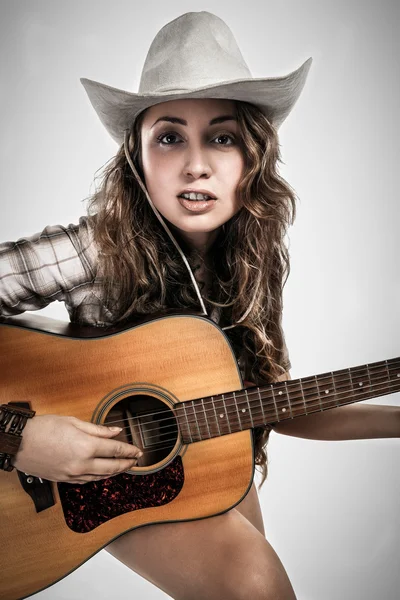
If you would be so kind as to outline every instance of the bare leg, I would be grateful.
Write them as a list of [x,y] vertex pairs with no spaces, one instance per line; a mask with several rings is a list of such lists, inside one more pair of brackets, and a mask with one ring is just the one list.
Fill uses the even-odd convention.
[[197,521],[149,525],[126,534],[108,546],[107,550],[122,562],[176,600],[297,600],[283,565],[272,547],[265,538],[261,512],[257,492],[254,485],[244,500],[235,508],[222,515]]

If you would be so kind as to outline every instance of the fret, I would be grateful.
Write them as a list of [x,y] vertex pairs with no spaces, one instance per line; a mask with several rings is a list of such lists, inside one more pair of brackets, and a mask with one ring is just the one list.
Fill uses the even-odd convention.
[[201,400],[204,416],[206,425],[207,427],[209,440],[212,437],[211,432],[209,426],[207,415],[204,404],[203,397]]
[[348,403],[349,394],[352,394],[352,386],[348,368],[341,370],[335,371],[335,384],[337,400],[336,406],[340,406]]
[[322,410],[326,410],[337,407],[337,402],[336,391],[333,379],[332,373],[324,373],[316,377],[320,399],[320,405],[322,408]]
[[235,404],[237,414],[238,418],[238,423],[240,431],[241,430],[243,430],[241,419],[238,406],[236,397],[235,392],[233,392],[233,396]]
[[[291,406],[288,395],[287,391],[287,387],[281,381],[277,384],[272,384],[272,388],[277,407],[279,411],[279,415],[282,416],[280,420],[292,418],[292,413]],[[283,386],[285,388],[286,394],[282,389]]]
[[279,414],[275,397],[275,394],[273,385],[271,385],[270,388],[272,392],[272,396],[275,409],[276,416],[277,418],[278,423],[280,420]]
[[305,414],[306,416],[307,414],[307,407],[304,392],[302,380],[301,378],[299,381],[300,384],[301,394],[304,406]]
[[185,413],[190,430],[191,441],[194,442],[202,440],[200,431],[196,420],[195,409],[192,401],[190,405],[189,401],[184,403]]
[[384,395],[390,393],[390,374],[388,366],[387,361],[382,361],[382,362],[371,364],[369,370],[370,374],[372,394],[373,396],[380,395]]
[[[225,413],[227,416],[227,422],[229,429],[229,433],[232,433],[230,418],[230,413],[231,411],[228,412],[226,408],[225,396],[226,395],[222,394],[222,400],[225,411]],[[229,406],[230,408],[230,405]]]
[[393,359],[387,362],[387,369],[389,373],[388,392],[400,391],[400,359]]
[[279,417],[271,388],[266,386],[266,388],[262,387],[259,391],[258,395],[259,399],[257,403],[257,408],[260,403],[262,407],[262,417],[259,413],[258,407],[256,414],[260,416],[256,419],[259,421],[263,418],[263,423],[273,423],[278,421]]
[[244,390],[247,402],[248,409],[249,411],[249,415],[251,420],[252,428],[254,428],[254,423],[252,414],[252,410],[250,406],[248,394],[247,390],[246,389]]
[[295,412],[295,416],[298,416],[302,414],[306,414],[314,413],[320,410],[320,398],[316,384],[314,375],[300,379],[299,381],[301,385],[300,394],[301,392],[301,399],[292,407]]
[[321,399],[321,394],[318,383],[318,378],[316,374],[315,377],[314,375],[317,390],[319,402],[320,409],[321,413],[323,410]]
[[337,393],[335,381],[335,374],[332,372],[330,372],[331,377],[332,379],[332,383],[335,396],[335,400],[336,406],[340,406],[339,401],[337,395]]
[[235,395],[236,399],[238,411],[240,415],[240,421],[242,429],[248,429],[252,428],[252,423],[248,404],[246,401],[245,395],[242,390]]
[[214,410],[215,419],[217,426],[218,430],[218,434],[220,437],[221,433],[219,422],[213,397],[210,397],[211,402]]
[[388,363],[386,359],[385,361],[385,365],[388,378],[389,386],[390,384],[390,374],[388,366]]
[[[290,417],[293,418],[292,410],[292,406],[290,401],[289,394],[287,386],[287,381],[284,381],[284,385],[286,394],[287,400],[289,407],[290,413]],[[300,384],[301,386],[301,383]]]
[[261,407],[263,423],[267,423],[266,417],[265,416],[263,404],[261,396],[259,387],[257,387],[257,391],[260,405]]
[[219,426],[218,421],[216,415],[213,399],[213,397],[206,397],[205,400],[205,413],[209,428],[213,437],[219,436]]
[[183,407],[184,415],[185,419],[187,424],[188,436],[190,436],[190,442],[193,442],[192,434],[191,429],[188,418],[186,410],[186,405],[184,402],[183,404],[179,405]]
[[369,382],[368,373],[368,369],[364,366],[360,367],[356,367],[350,370],[352,379],[354,394],[354,400],[359,401],[366,400],[371,398],[371,387]]
[[[354,393],[354,389],[353,382],[351,374],[351,370],[352,369],[348,368],[348,372],[350,381],[351,388],[350,393],[351,391],[350,397],[353,397]],[[347,400],[346,398],[345,400]]]
[[202,440],[203,438],[199,425],[197,417],[197,413],[196,408],[194,404],[194,402],[192,399],[192,409],[195,422],[198,432],[199,440]]
[[202,397],[200,406],[200,402],[196,401],[197,419],[200,425],[201,435],[202,433],[202,439],[208,439],[216,435],[215,426],[213,430],[212,424],[210,421],[210,414],[213,419],[213,411],[209,409],[211,405],[209,399],[203,399]]
[[187,426],[184,416],[183,403],[177,403],[174,407],[174,411],[178,425],[178,429],[180,433],[182,442],[185,443],[190,443],[190,437]]
[[[286,402],[283,397],[283,393],[282,389],[278,389],[277,392],[278,397],[277,400],[279,407],[280,414],[283,415],[283,418],[290,418],[291,416],[291,410],[288,414],[288,406],[287,399],[286,397]],[[280,405],[283,404],[283,406]],[[287,393],[286,396],[287,398]]]
[[216,416],[218,423],[219,435],[224,435],[232,432],[229,425],[229,418],[226,411],[226,407],[224,402],[223,397],[218,395],[219,396],[215,396],[213,402]]
[[371,392],[371,394],[373,393],[373,389],[371,381],[369,366],[368,363],[366,366],[367,370],[367,374],[370,388]]

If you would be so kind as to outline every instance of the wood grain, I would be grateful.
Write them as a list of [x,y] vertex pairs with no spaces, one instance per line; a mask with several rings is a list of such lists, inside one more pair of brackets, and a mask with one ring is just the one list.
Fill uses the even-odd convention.
[[[242,387],[239,371],[231,349],[223,333],[212,323],[201,317],[174,316],[160,319],[97,339],[76,339],[4,324],[0,326],[1,371],[0,376],[0,403],[15,401],[30,401],[32,409],[39,414],[71,415],[86,421],[96,421],[106,400],[117,389],[133,390],[137,387],[163,391],[172,403],[228,392]],[[129,530],[152,523],[204,518],[224,512],[238,503],[250,489],[254,468],[251,430],[187,445],[177,443],[172,455],[177,452],[182,456],[185,478],[184,486],[176,499],[164,506],[143,509],[116,517],[88,533],[75,533],[66,526],[57,490],[57,485],[53,483],[56,505],[37,514],[31,499],[22,489],[16,472],[0,472],[1,600],[14,600],[28,596],[63,578],[110,542]],[[132,470],[133,474],[149,472],[146,467]]]

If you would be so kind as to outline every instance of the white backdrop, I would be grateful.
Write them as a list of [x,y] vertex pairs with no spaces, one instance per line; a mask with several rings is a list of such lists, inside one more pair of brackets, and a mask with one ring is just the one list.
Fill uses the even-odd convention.
[[[75,222],[85,211],[84,200],[90,193],[94,174],[117,150],[98,120],[78,79],[85,76],[123,89],[137,91],[141,69],[151,40],[163,25],[188,10],[210,10],[230,25],[254,77],[283,75],[296,68],[311,55],[314,59],[306,88],[280,133],[284,164],[280,171],[300,196],[297,222],[290,232],[292,270],[285,292],[284,324],[294,378],[399,356],[399,216],[398,176],[400,127],[399,108],[400,6],[397,1],[321,0],[288,0],[283,3],[249,0],[234,7],[231,1],[107,1],[3,0],[0,4],[0,106],[0,197],[1,207],[0,240],[10,240],[37,232],[48,224]],[[316,442],[272,434],[269,447],[270,473],[260,495],[267,535],[286,567],[299,600],[398,600],[400,585],[400,468],[400,440]],[[38,600],[129,599],[161,599],[167,596],[102,551],[69,577],[37,596]],[[53,305],[42,311],[51,317],[68,317],[62,305]],[[376,400],[399,405],[399,394]]]

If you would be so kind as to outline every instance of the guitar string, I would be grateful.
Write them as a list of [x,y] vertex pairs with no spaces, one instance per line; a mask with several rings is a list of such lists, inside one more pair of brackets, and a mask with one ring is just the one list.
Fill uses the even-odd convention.
[[[257,395],[256,402],[260,402],[260,395],[257,390],[252,392],[250,390],[244,394],[235,393],[235,397],[229,395],[232,393],[227,393],[223,399],[216,400],[216,397],[212,400],[203,404],[196,413],[202,415],[208,412],[212,412],[216,406],[216,402],[222,403],[222,407],[230,408],[238,403],[236,402],[227,405],[226,400],[234,399],[247,403],[247,396],[251,402],[255,401],[251,396]],[[288,404],[293,408],[306,405],[310,402],[318,402],[322,398],[329,397],[318,391],[313,392],[313,396],[309,395],[310,389],[303,389],[303,393],[297,396],[292,395],[291,399],[287,398],[287,394],[283,393],[275,395],[275,402],[279,404],[283,402]],[[394,385],[396,380],[388,383],[381,380],[373,383],[368,383],[367,386],[357,387],[353,393],[366,393],[365,390],[374,386],[382,383],[385,385]],[[335,388],[329,398],[336,397],[349,391],[348,385],[341,386],[336,384]],[[154,416],[164,414],[171,414],[172,408],[169,410],[162,410],[152,413],[142,413],[140,417]],[[263,406],[267,407],[274,404],[273,399],[273,393],[268,396],[261,399],[267,400]],[[108,421],[107,425],[129,421],[131,417],[127,417],[118,420]],[[196,402],[196,400],[191,401],[185,401],[187,405],[187,409],[192,411],[188,416],[193,416],[194,407],[187,403]],[[174,416],[170,416],[157,421],[159,422],[171,420]],[[142,425],[153,423],[155,421],[151,420],[141,422]],[[182,406],[184,402],[174,405],[175,408]],[[203,406],[209,406],[211,403],[212,407],[203,410]],[[386,393],[390,394],[391,390]]]
[[[290,417],[288,411],[287,418],[277,421],[274,415],[269,415],[264,412],[255,412],[252,419],[248,416],[243,415],[232,421],[221,421],[216,419],[214,424],[208,422],[190,421],[190,426],[194,425],[194,428],[190,427],[188,433],[193,438],[200,434],[202,439],[208,439],[215,436],[210,435],[210,428],[216,432],[215,423],[218,423],[218,433],[220,436],[222,431],[222,435],[232,433],[232,425],[235,430],[236,423],[240,427],[237,431],[248,429],[265,424],[268,422],[279,422],[283,420],[287,420],[297,417]],[[308,414],[314,414],[322,411],[317,405],[309,409]],[[159,439],[159,434],[151,436],[146,436],[146,442],[148,443],[152,440]],[[341,406],[354,403],[352,399],[348,402],[342,402]],[[387,390],[382,393],[378,393],[375,397],[387,395]],[[331,405],[327,410],[337,408]],[[254,423],[260,417],[262,417],[261,421]],[[171,441],[169,440],[161,440],[160,442]],[[160,430],[156,426],[153,430]],[[164,432],[165,436],[170,432]],[[186,422],[182,424],[186,427]],[[296,415],[299,416],[304,416],[304,412],[303,415]]]
[[[332,383],[333,388],[340,389],[340,383],[346,383],[346,389],[350,381],[354,388],[354,383],[348,373],[338,376],[334,376],[328,373],[297,380],[288,380],[282,385],[283,382],[262,386],[263,392],[269,391],[272,400],[276,389],[276,395],[279,396],[279,391],[284,390],[293,393],[293,389],[298,390],[298,386],[303,389],[298,397],[292,396],[294,405],[299,398],[299,404],[304,403],[304,391],[310,391],[310,389],[304,386],[311,383],[312,389],[316,389],[318,394],[318,385],[323,386],[323,379],[328,380]],[[221,401],[233,399],[239,400],[244,397],[247,402],[247,397],[251,398],[255,394],[259,396],[260,385],[255,390],[254,387],[226,393]],[[379,365],[375,365],[375,373],[371,371],[372,377],[376,379],[378,375],[384,377],[389,383],[393,383],[391,378],[387,379],[387,374],[388,368],[384,367],[382,373],[378,373],[377,370],[383,368]],[[155,415],[170,414],[171,410],[165,409],[150,413],[142,413],[142,417],[150,417]],[[215,404],[215,399],[218,395],[209,397],[210,399],[203,402],[203,406],[213,405],[209,410],[214,410]],[[364,367],[355,368],[352,373],[353,377],[357,377],[357,372],[365,371]],[[120,423],[130,419],[122,419],[115,421],[109,421],[107,424]],[[392,359],[392,368],[397,362],[400,369],[400,359]],[[190,402],[195,402],[200,399],[195,399],[180,403],[181,405]],[[368,374],[369,381],[371,379],[370,374]],[[371,385],[368,381],[367,386]],[[316,385],[316,378],[318,378]],[[147,422],[153,422],[151,420]],[[337,379],[339,377],[342,379]]]
[[[248,412],[249,405],[246,399],[239,400],[239,403],[236,401],[230,404],[224,403],[223,408],[219,408],[214,405],[212,408],[194,412],[196,407],[187,407],[193,411],[185,415],[186,423],[189,425],[195,424],[197,425],[201,424],[197,416],[207,417],[207,412],[214,412],[216,421],[220,422],[216,416],[217,409],[219,414],[223,413],[227,413],[226,409],[230,409],[234,407],[242,412],[243,421],[245,416],[243,413],[243,406],[245,406],[245,410],[250,417],[249,422],[253,416],[256,420],[261,415],[267,420],[271,418],[271,422],[280,421],[277,410],[278,408],[282,409],[282,403],[286,413],[289,406],[289,414],[295,412],[301,406],[303,416],[310,413],[313,407],[309,405],[310,399],[305,400],[304,396],[299,396],[300,400],[295,402],[292,398],[291,402],[282,395],[280,398],[275,398],[275,402],[270,399],[263,406],[260,402],[260,399],[257,399],[257,405],[252,407],[254,411]],[[323,406],[331,405],[331,408],[337,407],[337,402],[342,403],[343,400],[354,397],[354,393],[350,392],[350,396],[345,397],[349,391],[347,386],[340,392],[341,387],[336,386],[336,391],[329,397],[318,395],[311,399],[318,410],[321,410]],[[376,388],[381,385],[381,381],[368,384],[369,391],[364,387],[357,388],[360,394],[370,394],[381,390]],[[161,429],[173,426],[172,424],[162,426],[148,427],[146,433],[156,429],[158,431]],[[388,390],[386,381],[381,389],[386,391],[381,395],[386,395],[400,390]],[[175,421],[175,415],[169,417],[157,420],[157,424],[168,421]],[[120,422],[129,421],[129,419],[123,419],[121,420],[112,422]],[[360,401],[370,399],[369,397],[357,400]],[[154,420],[144,422],[154,424]],[[188,418],[194,415],[194,420]],[[268,411],[272,407],[272,414]],[[161,411],[157,414],[165,413],[165,411]],[[209,423],[205,420],[205,426]],[[257,406],[259,402],[261,409]],[[332,406],[336,401],[336,405]],[[107,425],[111,422],[106,422]]]
[[[168,440],[163,440],[159,443],[166,443],[169,441],[172,443],[165,446],[158,447],[154,449],[141,449],[144,454],[149,454],[152,452],[157,452],[161,450],[170,449],[170,451],[177,441],[177,436]],[[224,435],[228,435],[232,432],[227,431],[223,433],[215,436],[215,438],[219,437],[223,437]],[[212,438],[204,438],[197,440],[193,440],[189,443],[194,443],[206,440]],[[386,393],[382,394],[378,394],[374,397],[378,397],[386,395]],[[240,430],[238,432],[252,429],[251,427],[244,430]],[[313,414],[321,411],[314,411],[309,414]],[[183,442],[182,441],[183,445],[188,444]],[[347,405],[352,403],[350,401]],[[290,420],[289,418],[285,420]],[[345,406],[346,404],[342,405]]]
[[[275,419],[277,414],[274,405],[274,409],[272,413],[268,413],[268,410],[260,410],[257,406],[257,410],[252,411],[252,417],[248,416],[250,415],[249,411],[246,416],[242,413],[242,418],[238,415],[237,421],[242,430],[242,421],[245,421],[244,417],[247,416],[247,424],[250,425],[253,421],[255,419],[262,416],[263,418],[263,423],[268,422],[271,417],[271,422],[279,422],[279,418]],[[309,407],[308,406],[309,410],[308,414],[312,414],[318,412],[322,412],[322,407],[331,404],[330,408],[337,408],[337,405],[332,405],[333,400],[323,402],[321,398],[315,401],[316,403],[314,407]],[[212,424],[208,421],[204,420],[202,424],[197,418],[194,420],[187,420],[182,425],[196,425],[198,428],[201,435],[200,426],[204,428],[207,427],[209,431],[210,424],[212,428]],[[156,430],[158,433],[160,429],[170,428],[174,426],[174,423],[167,426],[163,426],[159,427],[158,425],[152,428],[148,428],[146,432],[146,443],[153,438],[158,438],[159,434],[152,436],[148,436],[147,434],[152,431]],[[374,391],[375,397],[390,394],[384,387],[379,388],[375,388],[381,384],[377,383],[369,387],[375,387]],[[340,400],[341,406],[349,403],[354,403],[353,398],[353,394],[346,396],[345,394]],[[215,414],[216,423],[218,423],[218,428],[220,431],[219,424],[226,426],[227,421],[219,421]],[[173,416],[168,419],[162,419],[158,422],[160,423],[164,421],[173,419],[175,423],[175,417]],[[336,394],[336,396],[342,395],[346,393],[345,390],[339,394]],[[123,430],[130,430],[129,426],[123,428]],[[382,390],[386,390],[382,393],[376,394],[376,392],[381,392]],[[234,406],[236,407],[236,404],[229,405],[230,408]],[[303,416],[306,414],[302,412],[302,415],[297,416]],[[350,402],[345,401],[350,398]],[[154,425],[154,420],[150,422]],[[226,431],[226,433],[230,433],[230,431]],[[305,405],[301,404],[302,408]],[[237,406],[238,410],[241,407]],[[229,421],[228,428],[230,423],[232,421]],[[248,405],[246,409],[248,411]],[[314,408],[317,410],[312,410]],[[286,408],[286,413],[288,410]],[[289,414],[291,414],[289,410]],[[164,442],[165,440],[161,440]],[[262,423],[258,424],[261,425]]]
[[[319,411],[322,406],[324,406],[333,403],[337,400],[342,401],[341,396],[349,392],[348,387],[340,388],[340,386],[336,386],[336,393],[334,392],[329,398],[324,395],[317,395],[313,398],[301,399],[297,401],[290,400],[290,406],[293,413],[300,406],[302,409],[307,408],[311,412],[314,406],[309,404],[311,399]],[[187,406],[192,412],[184,417],[187,424],[193,424],[197,423],[201,424],[196,418],[193,420],[185,417],[190,417],[198,415],[204,419],[204,414],[207,418],[207,413],[216,412],[220,414],[221,410],[228,413],[225,409],[229,409],[236,407],[241,410],[243,406],[246,406],[246,411],[248,411],[247,399],[242,399],[241,401],[228,404],[224,401],[223,406],[219,408],[215,406],[212,408],[194,412],[193,406]],[[251,414],[253,415],[259,416],[263,414],[267,417],[276,416],[275,404],[277,406],[283,403],[285,409],[289,405],[289,401],[281,396],[280,399],[275,398],[275,403],[270,401],[270,399],[265,403],[261,409],[259,407],[260,399],[257,399],[257,404]],[[175,416],[171,414],[171,416],[154,421],[152,420],[141,422],[141,425],[159,423],[170,421],[175,421]],[[172,427],[173,423],[168,425],[156,426],[152,428],[150,427],[146,428],[146,433],[150,432],[153,428],[158,430]],[[372,388],[367,391],[368,394],[373,392],[372,387],[381,385],[381,381],[372,384],[368,384],[368,388]],[[109,421],[107,424],[127,421],[129,424],[129,418],[125,418],[118,421]],[[365,394],[366,392],[366,387],[361,387],[357,389],[357,392]],[[387,390],[386,394],[395,393],[396,391],[400,391],[400,386],[399,389],[392,392]],[[272,413],[268,414],[269,408],[273,409]],[[161,411],[157,414],[165,413],[167,411]],[[334,407],[338,407],[336,403]],[[129,425],[125,428],[129,429]],[[385,382],[383,386],[387,385]],[[158,413],[152,413],[155,415]],[[179,406],[179,404],[174,406]]]
[[[335,376],[328,374],[297,380],[289,380],[285,382],[279,382],[279,385],[273,384],[248,388],[223,394],[224,399],[218,400],[222,402],[233,399],[236,400],[244,398],[247,403],[247,399],[255,395],[259,396],[259,389],[262,387],[264,393],[268,391],[272,400],[276,390],[275,400],[280,400],[276,396],[282,396],[286,389],[291,393],[291,389],[299,391],[298,387],[303,388],[299,396],[293,396],[289,403],[294,407],[298,399],[300,404],[304,404],[304,393],[311,390],[305,386],[309,384],[313,385],[311,389],[315,389],[318,396],[318,387],[324,385],[324,380],[328,380],[331,383],[334,390],[341,389],[340,384],[345,382],[346,392],[349,382],[354,388],[354,384],[359,382],[353,382],[351,379],[357,377],[357,372],[365,371],[365,367],[355,368],[351,375],[347,372],[339,376]],[[382,372],[373,372],[369,375],[369,379],[366,388],[371,385],[369,381],[371,377],[377,379],[377,376],[384,377],[388,384],[392,383],[397,380],[387,379],[387,368],[385,366]],[[168,414],[172,411],[163,409],[152,413],[142,413],[141,418],[157,415]],[[214,410],[216,396],[211,397],[203,402],[202,406],[207,406],[212,405],[211,408],[206,410]],[[123,422],[130,419],[126,418],[107,422],[107,425]],[[196,402],[200,399],[196,399],[179,403],[178,406],[192,402]],[[400,369],[400,359],[393,364],[397,364]],[[141,424],[152,423],[151,419]],[[233,406],[235,403],[227,406]],[[187,408],[193,408],[188,405]],[[378,369],[382,369],[380,365]],[[282,390],[282,394],[278,393]]]
[[[274,409],[272,414],[276,414],[275,406],[282,405],[294,411],[299,407],[306,412],[308,407],[308,403],[312,402],[320,406],[322,404],[326,406],[340,400],[348,394],[347,398],[355,397],[359,394],[363,394],[368,396],[373,393],[377,386],[381,386],[381,390],[387,388],[387,394],[393,393],[389,386],[398,384],[399,388],[392,391],[400,391],[400,381],[396,380],[389,383],[381,379],[356,388],[352,385],[353,389],[349,389],[348,385],[330,387],[331,394],[325,394],[323,390],[317,390],[307,397],[307,390],[298,389],[301,394],[289,396],[284,388],[281,394],[271,394],[266,398],[263,399],[267,402],[261,403],[258,391],[241,395],[241,406],[249,407],[247,396],[252,404],[254,409],[259,410],[260,405],[267,410]],[[237,402],[226,404],[222,399],[218,400],[219,408],[214,403],[214,407],[206,410],[195,411],[191,405],[186,408],[193,412],[187,416],[202,415],[207,412],[216,411],[224,411],[225,404],[229,408],[236,406]],[[368,397],[363,399],[373,399]],[[259,414],[263,414],[261,409]],[[197,421],[193,419],[192,423]]]

